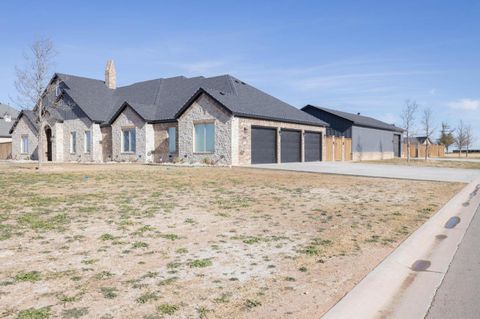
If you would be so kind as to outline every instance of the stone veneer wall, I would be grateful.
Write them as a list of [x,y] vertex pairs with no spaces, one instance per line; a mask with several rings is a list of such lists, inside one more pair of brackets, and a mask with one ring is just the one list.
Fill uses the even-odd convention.
[[64,160],[64,135],[63,130],[64,126],[63,123],[55,123],[52,128],[52,161],[61,162],[65,161]]
[[[231,155],[232,153],[232,135],[231,133],[233,116],[226,111],[216,102],[205,94],[203,94],[182,114],[178,120],[178,147],[179,157],[189,162],[201,162],[206,159],[220,165],[231,165],[232,161]],[[198,153],[194,152],[194,124],[199,123],[207,123],[210,122],[215,123],[215,147],[213,153]]]
[[101,140],[101,144],[102,158],[103,162],[113,161],[112,160],[112,130],[110,126],[106,127],[102,127],[101,130],[102,139]]
[[[30,122],[30,121],[25,118],[25,116],[22,116],[12,134],[12,159],[17,160],[25,160],[30,159],[34,160],[38,159],[38,146],[37,131]],[[21,139],[22,135],[28,135],[28,153],[24,154],[21,153]]]
[[[123,111],[112,124],[112,157],[113,161],[130,162],[146,162],[146,122],[130,107],[126,107]],[[122,153],[122,129],[127,128],[133,128],[134,126],[136,130],[136,153]]]
[[[158,123],[153,125],[154,131],[154,162],[158,163],[167,162],[171,162],[176,157],[178,157],[178,125],[175,121],[171,123]],[[171,154],[169,153],[168,134],[168,128],[173,127],[177,128],[176,144],[177,146],[176,148],[177,152]]]
[[[85,152],[85,132],[90,130],[91,134],[91,140],[94,141],[95,139],[93,135],[95,133],[93,129],[93,123],[86,117],[81,117],[74,119],[66,119],[63,124],[63,137],[64,159],[65,162],[77,161],[80,162],[93,162],[96,157],[92,154],[96,149],[98,152],[98,147],[96,148],[91,145],[90,147],[91,151],[88,153]],[[70,151],[70,146],[71,132],[76,132],[76,152],[72,153]]]
[[92,157],[93,161],[99,163],[99,162],[103,162],[102,137],[102,133],[101,131],[100,124],[96,123],[95,122],[92,126]]
[[[314,132],[322,132],[322,161],[325,161],[325,154],[326,150],[325,145],[325,137],[326,129],[322,127],[290,123],[273,121],[243,118],[238,118],[239,139],[238,140],[239,144],[238,161],[233,160],[234,164],[236,162],[240,165],[247,165],[251,164],[251,127],[254,126],[271,127],[277,129],[277,162],[281,163],[281,137],[279,133],[281,129],[291,129],[300,130],[303,132],[307,131]],[[301,147],[302,151],[302,162],[304,158],[304,144],[303,133],[302,135],[302,143]]]

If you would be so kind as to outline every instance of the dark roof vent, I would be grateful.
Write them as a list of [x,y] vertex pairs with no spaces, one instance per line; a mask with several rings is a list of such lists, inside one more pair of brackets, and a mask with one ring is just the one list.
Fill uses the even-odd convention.
[[219,91],[220,95],[225,95],[225,93],[224,92],[220,92]]
[[362,113],[358,112],[357,111],[357,115],[360,115]]
[[237,83],[241,83],[237,80],[233,80]]
[[241,84],[246,85],[246,83],[242,81]]

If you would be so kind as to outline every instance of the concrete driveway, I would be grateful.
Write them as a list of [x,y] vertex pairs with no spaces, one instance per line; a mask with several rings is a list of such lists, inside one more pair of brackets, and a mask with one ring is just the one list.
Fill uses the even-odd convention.
[[251,165],[251,167],[269,169],[275,169],[308,172],[312,172],[349,175],[408,179],[459,182],[470,182],[480,175],[480,170],[470,169],[443,168],[431,167],[417,167],[397,165],[363,163],[351,162],[307,162],[303,163],[260,164]]

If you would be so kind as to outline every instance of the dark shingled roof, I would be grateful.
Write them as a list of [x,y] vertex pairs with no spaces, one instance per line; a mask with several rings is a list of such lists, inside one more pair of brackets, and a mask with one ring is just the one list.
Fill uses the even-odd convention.
[[239,116],[324,126],[328,125],[320,120],[229,75],[224,75],[206,78],[200,77],[187,78],[182,76],[158,79],[135,83],[131,85],[110,89],[106,87],[104,81],[57,73],[56,75],[64,82],[63,91],[70,96],[87,115],[91,120],[101,123],[113,121],[126,103],[130,106],[142,117],[149,122],[175,121],[178,115],[199,92],[207,93],[219,102],[233,114]]
[[11,137],[10,130],[14,122],[14,120],[8,122],[2,119],[0,119],[0,138],[7,138]]
[[9,132],[11,134],[18,123],[22,116],[25,116],[37,131],[38,129],[38,125],[36,115],[32,110],[22,110],[19,114],[17,118],[13,123]]
[[405,131],[404,130],[392,124],[389,124],[373,118],[361,115],[340,111],[327,108],[310,105],[305,106],[301,109],[303,110],[309,107],[315,108],[334,115],[345,119],[352,122],[355,125],[372,128],[401,132]]
[[[10,130],[17,117],[19,113],[19,111],[5,104],[0,103],[0,137],[11,137]],[[5,120],[6,116],[10,116],[10,121]]]

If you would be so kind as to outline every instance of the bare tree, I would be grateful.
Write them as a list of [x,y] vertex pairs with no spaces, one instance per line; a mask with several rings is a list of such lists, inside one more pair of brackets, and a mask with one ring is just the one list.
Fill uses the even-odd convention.
[[466,153],[466,157],[468,157],[469,151],[469,150],[472,146],[475,140],[475,139],[471,125],[467,125],[465,129],[465,141]]
[[424,108],[423,111],[421,125],[422,123],[423,135],[424,133],[426,139],[425,152],[425,160],[428,160],[429,150],[429,144],[431,140],[431,138],[434,132],[434,129],[432,121],[432,110],[429,108]]
[[405,129],[407,144],[407,152],[406,150],[407,158],[408,163],[410,160],[410,143],[411,145],[410,136],[411,136],[414,125],[415,119],[415,114],[418,108],[418,104],[414,101],[406,100],[405,105],[401,112],[401,117],[404,130]]
[[51,73],[52,64],[56,53],[53,43],[49,38],[37,40],[31,45],[27,54],[25,54],[25,65],[22,67],[15,66],[16,74],[15,87],[17,91],[17,96],[16,103],[23,109],[30,109],[34,111],[38,127],[38,167],[40,170],[42,164],[44,147],[42,130],[45,124],[45,110],[49,103],[48,99],[50,95],[47,90]]
[[455,141],[455,145],[458,149],[460,158],[462,151],[466,144],[466,127],[463,121],[461,120],[459,123],[458,127],[456,128]]
[[442,126],[441,132],[440,133],[440,137],[438,140],[439,144],[443,144],[446,149],[447,154],[449,150],[449,148],[453,143],[454,145],[454,137],[453,132],[454,132],[446,122],[442,122],[441,126]]

